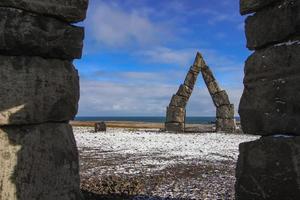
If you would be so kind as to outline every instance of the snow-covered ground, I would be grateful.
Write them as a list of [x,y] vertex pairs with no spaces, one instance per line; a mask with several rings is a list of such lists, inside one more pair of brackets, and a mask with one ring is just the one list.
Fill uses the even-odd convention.
[[[131,169],[126,173],[136,173],[144,167],[150,165],[152,170],[161,170],[171,165],[178,164],[185,164],[193,162],[200,162],[201,160],[212,161],[236,160],[238,156],[238,147],[240,143],[257,139],[257,136],[231,134],[217,133],[203,133],[199,134],[195,133],[183,134],[179,134],[160,132],[153,130],[110,129],[106,132],[94,133],[92,128],[75,127],[74,132],[79,150],[92,154],[95,156],[103,158],[103,156],[110,158],[117,156],[123,158],[125,162],[119,163],[116,172],[125,173],[122,169],[134,164],[135,169]],[[134,163],[130,162],[133,160],[135,161]]]

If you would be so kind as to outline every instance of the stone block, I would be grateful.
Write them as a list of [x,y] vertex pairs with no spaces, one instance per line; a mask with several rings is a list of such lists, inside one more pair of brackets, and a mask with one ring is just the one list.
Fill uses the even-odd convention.
[[290,36],[297,35],[299,36],[300,28],[300,1],[294,0],[285,0],[281,5],[272,7],[256,13],[254,16],[249,16],[246,20],[246,27],[247,47],[252,50],[259,49],[268,45],[280,42],[288,39]]
[[274,4],[274,3],[282,1],[283,0],[240,0],[240,13],[243,15],[251,13],[256,12],[267,6]]
[[228,105],[225,105],[221,106],[216,109],[216,114],[217,118],[228,119],[233,119],[234,117],[234,105],[232,104]]
[[216,120],[216,131],[219,132],[226,132],[231,133],[235,132],[236,128],[235,118],[234,120],[234,118],[230,119],[226,119],[218,118]]
[[196,73],[190,70],[187,75],[184,82],[184,85],[188,86],[192,91],[197,80],[198,74],[199,73]]
[[255,199],[274,200],[294,200],[300,198],[300,141],[300,137],[282,137],[271,136],[267,137],[262,137],[261,139],[254,141],[240,144],[239,151],[240,151],[236,171],[236,182],[235,186],[236,196],[236,200],[251,200]]
[[211,82],[216,81],[212,72],[208,66],[204,66],[201,71],[202,75],[203,78],[206,84],[209,84]]
[[1,0],[0,2],[0,6],[3,7],[12,7],[47,16],[52,16],[60,19],[67,22],[78,22],[84,20],[86,16],[86,12],[88,5],[88,0],[49,0],[45,1],[33,0]]
[[9,55],[17,55],[38,56],[50,58],[57,58],[71,60],[75,58],[80,58],[82,52],[84,33],[84,28],[69,25],[54,18],[47,17],[34,14],[17,9],[0,7],[0,54]]
[[212,96],[221,91],[220,87],[219,86],[216,81],[212,81],[206,84],[209,92],[211,96]]
[[192,93],[192,88],[191,90],[188,86],[184,85],[180,85],[180,86],[176,94],[176,95],[181,96],[188,98],[190,97]]
[[172,98],[169,106],[173,106],[178,107],[185,108],[188,101],[188,98],[181,96],[175,95],[174,94]]
[[165,123],[165,127],[166,131],[175,132],[184,132],[184,123]]
[[73,119],[77,112],[79,95],[79,81],[78,74],[71,62],[54,59],[44,59],[40,57],[0,56],[0,125],[25,124],[33,124],[47,122],[56,122],[67,121]]
[[248,58],[245,66],[244,91],[240,102],[239,111],[241,119],[241,124],[244,132],[250,134],[266,135],[277,134],[287,134],[300,135],[300,107],[299,103],[300,99],[300,72],[299,68],[300,58],[300,45],[297,43],[292,43],[273,47],[258,51],[257,51]]
[[224,105],[230,105],[229,97],[228,96],[225,90],[223,90],[219,92],[213,95],[212,94],[213,101],[215,105],[217,108]]
[[63,123],[57,124],[53,122],[48,124],[25,126],[8,126],[0,128],[0,179],[0,199],[7,200],[31,200],[35,199],[52,200],[80,200],[80,182],[78,156],[76,145],[71,126]]
[[167,106],[167,115],[166,115],[167,117],[166,122],[175,122],[184,123],[185,121],[185,108],[177,107],[173,106],[169,106],[168,108]]

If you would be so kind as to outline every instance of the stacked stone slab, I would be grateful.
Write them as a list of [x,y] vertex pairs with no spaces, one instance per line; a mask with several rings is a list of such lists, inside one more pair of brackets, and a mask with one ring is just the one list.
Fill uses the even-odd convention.
[[174,94],[168,107],[167,106],[166,120],[165,127],[166,131],[177,132],[184,132],[185,127],[186,107],[188,101],[191,95],[198,76],[200,72],[201,67],[205,66],[205,63],[203,58],[201,54],[198,52],[195,59],[193,66],[191,66],[187,74],[185,79],[184,84],[180,85],[180,86],[176,94]]
[[72,63],[73,59],[80,58],[82,49],[84,34],[83,28],[70,24],[84,19],[87,7],[87,0],[49,0],[45,1],[27,0],[0,0],[0,7],[0,146],[0,200],[32,200],[36,199],[51,200],[74,200],[81,199],[79,173],[78,154],[72,129],[68,121],[74,118],[77,112],[79,96],[79,79],[78,74]]
[[230,101],[227,94],[225,90],[221,90],[212,72],[209,67],[206,65],[201,68],[201,70],[202,76],[205,82],[209,92],[216,107],[216,131],[219,132],[231,132],[231,133],[235,131],[236,127],[234,116],[234,105],[230,103]]
[[247,60],[245,64],[244,92],[240,102],[239,111],[243,131],[248,134],[262,135],[260,139],[255,141],[241,144],[236,173],[236,200],[261,199],[279,200],[300,199],[300,108],[299,104],[300,100],[300,72],[299,68],[300,62],[300,0],[240,0],[241,14],[256,13],[246,19],[246,27],[247,47],[255,51]]

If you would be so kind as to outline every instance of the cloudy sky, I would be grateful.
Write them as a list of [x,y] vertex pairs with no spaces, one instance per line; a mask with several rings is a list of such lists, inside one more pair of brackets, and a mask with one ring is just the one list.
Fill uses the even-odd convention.
[[[238,0],[108,0],[91,0],[86,21],[78,25],[85,26],[86,32],[83,56],[81,60],[76,60],[75,64],[79,70],[81,81],[81,95],[79,112],[78,116],[164,116],[166,107],[173,93],[177,92],[178,86],[182,83],[189,68],[192,64],[197,51],[201,52],[217,78],[221,87],[227,90],[231,100],[237,109],[242,90],[243,68],[244,61],[250,53],[245,47],[244,24],[244,18],[239,15]],[[200,75],[187,108],[187,116],[215,116],[215,109],[201,76]]]

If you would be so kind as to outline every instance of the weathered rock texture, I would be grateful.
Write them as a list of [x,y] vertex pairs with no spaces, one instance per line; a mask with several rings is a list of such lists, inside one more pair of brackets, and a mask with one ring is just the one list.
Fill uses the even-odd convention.
[[0,0],[0,7],[0,169],[0,200],[34,200],[38,199],[49,200],[81,200],[78,155],[76,145],[72,131],[68,121],[74,118],[77,111],[79,96],[79,85],[78,74],[72,63],[73,58],[80,58],[81,54],[84,34],[83,28],[72,26],[69,22],[76,22],[84,19],[87,6],[87,0],[49,0],[45,1],[31,0]]
[[246,20],[246,27],[247,47],[252,50],[259,49],[268,45],[277,43],[280,41],[284,41],[295,35],[299,35],[300,31],[300,0],[283,0],[279,5],[277,4],[271,7],[269,7],[254,14],[254,16],[249,16]]
[[17,8],[35,13],[37,13],[43,15],[49,15],[58,18],[67,22],[78,22],[84,20],[86,16],[86,12],[88,4],[88,0],[49,0],[45,1],[35,0],[1,0],[0,2],[0,6],[3,7],[8,7]]
[[197,53],[195,60],[193,65],[188,72],[185,79],[184,84],[180,85],[180,86],[176,94],[174,95],[173,96],[169,105],[167,108],[166,119],[165,127],[166,131],[179,132],[184,132],[185,124],[186,111],[185,110],[186,105],[191,95],[198,76],[201,67],[205,66],[205,63],[201,54]]
[[1,101],[0,106],[0,125],[25,124],[30,124],[47,122],[52,121],[67,121],[73,119],[77,112],[79,96],[79,81],[77,71],[69,61],[66,61],[54,59],[44,59],[40,57],[8,56],[0,56],[0,97]]
[[267,6],[271,4],[273,4],[277,2],[280,2],[280,0],[240,0],[240,12],[242,15],[247,14],[258,11]]
[[219,132],[234,132],[236,128],[234,116],[234,105],[230,103],[228,96],[225,90],[221,90],[212,72],[209,67],[206,65],[201,68],[201,70],[202,76],[207,86],[209,92],[216,107],[216,131]]
[[80,195],[79,182],[79,176],[78,155],[76,145],[71,126],[63,123],[53,124],[49,124],[22,126],[9,126],[0,128],[0,187],[0,199],[5,200],[32,200],[36,199],[51,200],[57,199],[62,200],[74,200],[79,199]]
[[53,18],[41,16],[17,9],[9,8],[0,8],[0,54],[13,55],[24,55],[66,59],[71,60],[75,58],[80,58],[82,53],[84,31],[83,28],[73,26],[59,20]]
[[245,67],[244,89],[239,108],[239,112],[241,119],[241,123],[244,133],[251,134],[262,135],[263,137],[256,141],[241,144],[236,176],[236,200],[242,200],[254,199],[277,200],[286,199],[284,200],[300,199],[300,128],[299,124],[300,118],[300,108],[299,104],[300,98],[299,91],[300,73],[299,69],[300,59],[300,43],[297,39],[300,35],[299,28],[300,22],[299,1],[293,0],[277,0],[276,3],[266,4],[260,8],[254,16],[250,16],[246,21],[246,31],[248,48],[257,50],[247,59]]
[[278,46],[273,46],[256,52],[250,56],[246,62],[244,83],[245,87],[243,95],[241,99],[239,111],[244,132],[251,134],[265,135],[280,134],[289,134],[300,135],[300,107],[299,103],[300,99],[300,84],[299,86],[300,76],[299,66],[300,60],[300,46],[298,42],[290,45],[288,43]]
[[300,199],[300,175],[299,171],[300,167],[300,137],[289,137],[291,138],[270,136],[268,137],[264,137],[256,141],[240,144],[240,153],[236,173],[237,180],[236,185],[236,199],[249,200],[258,199],[283,200],[293,200]]

